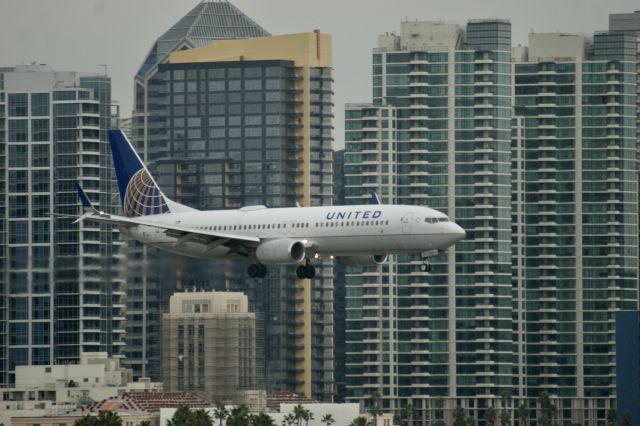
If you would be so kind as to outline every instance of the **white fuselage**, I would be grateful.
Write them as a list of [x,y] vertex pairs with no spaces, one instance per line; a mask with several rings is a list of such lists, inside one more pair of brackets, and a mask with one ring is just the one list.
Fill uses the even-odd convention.
[[[287,238],[300,241],[308,248],[307,256],[352,256],[382,254],[419,253],[444,250],[465,236],[464,230],[438,211],[425,207],[405,205],[372,205],[289,208],[265,208],[261,206],[252,206],[237,210],[201,211],[162,214],[144,217],[146,221],[166,225],[172,225],[217,233],[258,238],[263,241]],[[161,228],[141,225],[133,228],[120,227],[123,233],[141,242],[183,255],[204,258],[219,258],[234,252],[223,245],[204,252],[202,244],[187,241],[178,243],[176,238],[168,236]]]

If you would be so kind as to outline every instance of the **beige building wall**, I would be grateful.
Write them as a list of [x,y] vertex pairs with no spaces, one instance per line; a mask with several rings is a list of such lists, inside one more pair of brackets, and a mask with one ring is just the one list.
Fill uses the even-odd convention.
[[170,313],[163,315],[163,341],[162,366],[165,389],[169,391],[190,390],[204,393],[212,401],[232,403],[243,399],[245,390],[255,389],[256,375],[255,314],[248,312],[247,296],[241,293],[223,292],[204,292],[200,293],[177,293],[170,298]]

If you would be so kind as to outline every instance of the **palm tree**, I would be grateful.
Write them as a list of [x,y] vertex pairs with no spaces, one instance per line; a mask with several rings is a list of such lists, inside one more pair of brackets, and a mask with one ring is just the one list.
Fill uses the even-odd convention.
[[377,426],[377,417],[384,413],[383,412],[383,411],[379,404],[380,396],[379,392],[375,392],[370,396],[371,404],[371,405],[368,410],[369,414],[373,417],[373,426]]
[[191,412],[190,421],[190,426],[213,426],[213,421],[211,417],[207,411],[203,409],[198,409]]
[[487,426],[494,426],[497,419],[497,412],[494,407],[490,406],[485,411],[485,421]]
[[332,416],[332,414],[325,414],[321,419],[321,421],[322,423],[328,425],[326,426],[331,426],[334,422],[335,424],[335,420]]
[[141,422],[137,425],[140,426],[153,426],[151,422],[147,420],[145,420]]
[[632,424],[632,418],[631,414],[627,411],[623,413],[623,414],[621,417],[621,425],[624,426],[631,426]]
[[557,410],[554,404],[552,402],[547,392],[543,392],[538,399],[541,409],[541,413],[540,426],[551,426]]
[[314,418],[313,414],[310,409],[305,409],[303,413],[303,417],[302,418],[305,422],[305,426],[309,426],[308,425],[309,420],[313,420]]
[[412,425],[413,413],[413,406],[411,401],[410,401],[406,403],[404,410],[403,410],[407,420],[407,424],[410,426]]
[[252,421],[251,424],[253,426],[277,426],[272,418],[272,417],[263,412],[259,413],[259,414],[251,416]]
[[453,414],[454,420],[453,426],[467,426],[466,423],[466,414],[463,408],[459,406],[457,406],[454,410]]
[[360,417],[356,417],[349,425],[350,426],[371,426],[371,425],[367,420],[365,417],[359,416]]
[[97,426],[122,426],[123,423],[121,418],[117,413],[110,411],[101,411],[97,418]]
[[167,426],[190,426],[191,414],[190,408],[186,405],[179,405],[176,411],[172,417],[167,423]]
[[[97,426],[97,418],[94,416],[88,415],[86,415],[79,419],[74,422],[74,426]],[[4,426],[3,424],[0,426]]]
[[296,423],[296,419],[294,415],[291,413],[287,413],[283,418],[282,422],[282,426],[292,426]]
[[611,408],[607,411],[606,418],[606,422],[607,426],[615,426],[617,418],[616,410],[612,408]]
[[521,403],[518,408],[518,416],[520,421],[520,425],[523,426],[526,424],[527,416],[528,412],[528,408],[525,403]]
[[219,420],[219,426],[222,426],[222,422],[229,416],[229,412],[226,408],[224,404],[220,403],[219,402],[214,410],[213,415],[214,418]]
[[501,395],[501,408],[499,418],[500,416],[500,422],[501,426],[511,426],[511,416],[510,411],[511,399],[511,395],[507,391],[503,391]]
[[239,406],[232,409],[226,423],[227,426],[249,426],[249,410],[245,404]]
[[293,415],[296,421],[296,426],[301,426],[301,423],[305,415],[305,408],[301,405],[299,404],[294,407],[293,411]]

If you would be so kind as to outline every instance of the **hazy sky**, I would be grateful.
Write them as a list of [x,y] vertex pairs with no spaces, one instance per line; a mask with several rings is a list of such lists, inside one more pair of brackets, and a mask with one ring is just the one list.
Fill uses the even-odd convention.
[[[575,32],[588,34],[608,28],[608,13],[631,12],[640,8],[636,0],[395,0],[232,0],[234,4],[273,35],[311,31],[316,28],[333,35],[335,94],[335,136],[337,146],[343,145],[343,112],[345,102],[370,102],[370,55],[380,33],[398,31],[402,20],[439,20],[463,24],[472,18],[506,18],[512,20],[513,44],[526,44],[528,32]],[[197,4],[200,0],[0,0],[0,67],[33,62],[46,63],[58,70],[102,72],[106,63],[113,85],[113,97],[122,107],[122,116],[129,116],[132,104],[133,77],[155,39]]]

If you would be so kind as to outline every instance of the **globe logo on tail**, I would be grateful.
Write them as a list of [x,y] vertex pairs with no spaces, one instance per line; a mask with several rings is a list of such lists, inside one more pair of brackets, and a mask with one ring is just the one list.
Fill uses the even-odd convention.
[[124,201],[124,213],[126,217],[133,217],[160,214],[169,212],[169,208],[166,201],[147,170],[142,168],[132,176],[127,186]]

